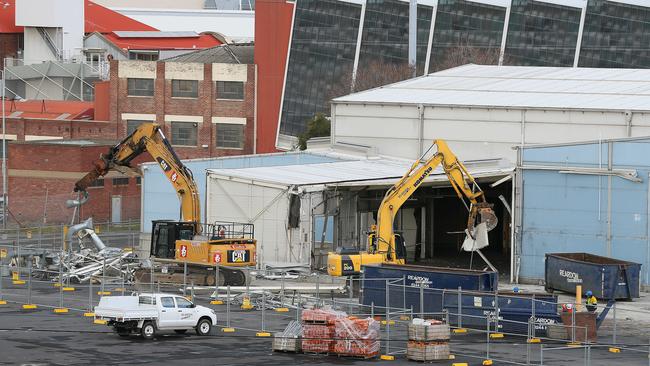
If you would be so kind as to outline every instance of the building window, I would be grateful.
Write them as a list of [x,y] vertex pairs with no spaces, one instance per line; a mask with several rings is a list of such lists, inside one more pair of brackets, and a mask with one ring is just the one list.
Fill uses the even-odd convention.
[[127,177],[123,177],[119,178],[113,178],[112,181],[113,186],[125,186],[129,184],[129,178]]
[[216,139],[216,147],[221,148],[227,148],[242,149],[244,146],[244,125],[232,124],[217,124]]
[[197,146],[197,130],[198,124],[191,122],[172,122],[172,145],[191,146]]
[[98,179],[94,181],[87,187],[90,188],[99,188],[104,187],[104,179]]
[[140,177],[136,177],[136,185],[140,186],[142,182],[142,178]]
[[127,136],[130,136],[141,124],[146,123],[151,123],[151,121],[137,120],[127,120]]
[[244,100],[244,82],[228,81],[216,81],[216,87],[217,91],[216,94],[218,99],[240,100]]
[[198,98],[198,80],[172,80],[172,97],[177,98]]
[[130,51],[129,54],[129,59],[133,60],[150,61],[156,61],[160,58],[159,57],[158,51],[139,51],[141,52],[134,51]]
[[130,78],[128,78],[128,83],[127,88],[128,96],[154,96],[154,79]]

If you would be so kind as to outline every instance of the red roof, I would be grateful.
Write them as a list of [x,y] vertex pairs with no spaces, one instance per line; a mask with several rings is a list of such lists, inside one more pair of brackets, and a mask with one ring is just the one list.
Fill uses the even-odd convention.
[[141,38],[133,37],[126,37],[122,38],[113,33],[104,35],[108,40],[113,43],[119,48],[127,50],[163,50],[186,49],[202,49],[214,47],[223,44],[211,34],[200,34],[195,37],[145,37]]
[[94,119],[94,102],[70,101],[40,100],[12,101],[8,99],[5,103],[5,111],[7,118],[31,118],[54,119],[68,120],[89,119]]
[[[85,0],[85,33],[99,32],[102,33],[109,33],[113,31],[156,31],[157,29],[140,22],[97,4],[89,0]],[[23,33],[23,26],[15,26],[15,0],[2,0],[0,3],[0,33]]]
[[85,0],[85,33],[99,32],[100,33],[109,33],[113,31],[157,31],[157,29],[135,20],[88,0]]

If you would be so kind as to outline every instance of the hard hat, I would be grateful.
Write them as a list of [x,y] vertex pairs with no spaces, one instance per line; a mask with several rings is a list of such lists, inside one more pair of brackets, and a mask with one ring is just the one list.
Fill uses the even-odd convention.
[[593,292],[589,290],[589,291],[586,292],[586,296],[590,297],[594,294],[591,293]]

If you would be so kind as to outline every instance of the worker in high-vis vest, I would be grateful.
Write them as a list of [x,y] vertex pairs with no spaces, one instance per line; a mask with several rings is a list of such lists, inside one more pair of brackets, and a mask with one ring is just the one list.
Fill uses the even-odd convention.
[[597,308],[597,299],[590,290],[586,292],[587,299],[586,302],[586,307],[589,312],[595,312]]

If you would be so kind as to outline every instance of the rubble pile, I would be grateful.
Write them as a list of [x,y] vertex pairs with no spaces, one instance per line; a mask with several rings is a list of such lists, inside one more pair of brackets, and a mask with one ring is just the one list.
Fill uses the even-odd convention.
[[[92,276],[93,282],[99,282],[103,281],[117,283],[123,282],[131,284],[134,280],[134,273],[136,269],[140,267],[140,263],[136,260],[136,256],[132,252],[114,251],[104,251],[99,253],[89,249],[84,249],[78,252],[73,252],[65,253],[61,259],[63,270],[62,281],[73,283],[88,283]],[[58,273],[54,276],[54,280],[58,281]]]

